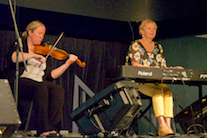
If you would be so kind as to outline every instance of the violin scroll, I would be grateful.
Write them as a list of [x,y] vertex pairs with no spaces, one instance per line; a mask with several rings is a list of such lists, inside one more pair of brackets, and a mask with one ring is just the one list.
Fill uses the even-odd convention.
[[84,66],[85,68],[86,64],[85,62],[81,62],[78,58],[76,61],[76,62],[79,66],[83,68]]

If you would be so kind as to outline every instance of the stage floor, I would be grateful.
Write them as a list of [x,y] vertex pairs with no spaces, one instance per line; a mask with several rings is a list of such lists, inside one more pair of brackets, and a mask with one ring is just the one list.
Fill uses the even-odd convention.
[[[207,136],[185,136],[187,135],[179,136],[167,136],[163,137],[153,136],[146,136],[148,135],[144,136],[143,135],[139,136],[134,136],[136,137],[132,136],[128,137],[124,136],[113,137],[116,138],[207,138]],[[81,136],[83,137],[69,136],[63,136],[63,138],[101,138],[99,137],[85,137]],[[38,138],[33,136],[32,136],[30,137],[11,137],[14,138]],[[49,138],[59,138],[57,137],[46,137]]]
[[[192,135],[182,134],[183,135],[178,134],[166,136],[162,137],[163,138],[207,138],[207,133],[204,133],[199,135],[190,134]],[[63,138],[102,138],[103,137],[93,136],[86,136],[84,137],[83,135],[75,133],[69,133],[66,131],[62,131],[64,132],[61,132]],[[135,135],[129,135],[123,136],[123,135],[111,137],[106,137],[103,138],[161,138],[161,137],[157,136],[141,135],[137,135],[133,134]],[[19,133],[13,133],[15,134],[11,137],[14,138],[36,138],[38,137],[32,136],[26,136],[25,133],[21,132],[17,132]],[[48,137],[51,138],[58,138],[56,137]],[[19,135],[20,134],[22,135]]]
[[[25,133],[14,133],[12,137],[10,138],[37,138],[37,136],[27,136],[27,134]],[[67,134],[62,134],[62,137],[67,138],[83,138],[83,135],[79,134],[69,133]],[[48,137],[51,138],[55,138],[55,137]],[[56,138],[59,138],[57,136]]]

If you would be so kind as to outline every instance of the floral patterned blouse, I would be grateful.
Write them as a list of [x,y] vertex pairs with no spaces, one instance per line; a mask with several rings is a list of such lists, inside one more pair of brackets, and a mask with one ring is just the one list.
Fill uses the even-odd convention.
[[128,56],[130,57],[131,61],[134,61],[145,66],[155,66],[166,67],[166,61],[163,55],[163,49],[161,45],[156,42],[155,43],[155,47],[153,51],[152,52],[148,52],[144,47],[139,40],[137,40],[133,42],[132,43],[129,48],[129,54]]

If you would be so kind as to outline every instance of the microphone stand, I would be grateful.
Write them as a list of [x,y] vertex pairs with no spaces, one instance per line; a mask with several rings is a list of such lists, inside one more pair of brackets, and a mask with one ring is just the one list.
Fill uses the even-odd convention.
[[[18,103],[18,89],[19,73],[19,63],[18,59],[19,55],[19,49],[20,49],[22,56],[25,69],[27,72],[26,64],[23,53],[23,47],[22,40],[19,35],[19,33],[17,27],[14,11],[13,9],[11,0],[9,0],[9,3],[11,11],[14,24],[16,35],[18,41],[18,45],[16,41],[15,43],[16,47],[17,45],[16,56],[16,71],[15,75],[14,88],[14,97],[16,104],[17,107]],[[16,130],[14,134],[13,133],[13,138],[22,138],[26,136],[26,135],[22,133],[17,130]]]
[[[9,0],[9,3],[11,11],[14,24],[16,36],[18,41],[18,44],[16,52],[16,71],[15,76],[14,91],[14,96],[17,106],[18,104],[18,88],[19,72],[19,63],[18,59],[19,53],[19,49],[20,47],[20,51],[22,55],[24,66],[26,71],[27,71],[26,64],[23,53],[23,46],[21,36],[20,38],[19,33],[17,27],[15,16],[14,11],[13,9],[11,0]],[[15,45],[17,45],[16,43]]]

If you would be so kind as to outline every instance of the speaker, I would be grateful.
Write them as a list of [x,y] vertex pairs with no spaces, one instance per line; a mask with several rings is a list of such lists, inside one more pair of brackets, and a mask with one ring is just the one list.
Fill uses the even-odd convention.
[[98,132],[108,133],[114,131],[118,131],[127,129],[131,124],[134,118],[138,113],[141,109],[142,106],[141,99],[138,92],[138,87],[136,83],[134,82],[126,81],[122,80],[124,81],[119,81],[113,84],[102,91],[93,97],[89,99],[79,107],[73,111],[70,115],[70,118],[74,121],[75,121],[77,125],[80,129],[83,135],[92,135],[100,133]]
[[[199,100],[195,101],[195,102],[188,106],[179,113],[174,117],[174,121],[177,123],[179,123],[184,132],[187,132],[188,127],[192,125],[193,124],[202,124],[205,129],[207,129],[207,95],[203,97],[202,98],[201,107],[202,113],[202,117],[201,119],[200,105]],[[192,111],[193,109],[193,113]]]
[[21,125],[21,121],[18,113],[17,106],[14,100],[14,99],[9,83],[7,79],[0,79],[0,112],[1,110],[0,119],[0,137],[7,138],[11,137],[16,129]]

